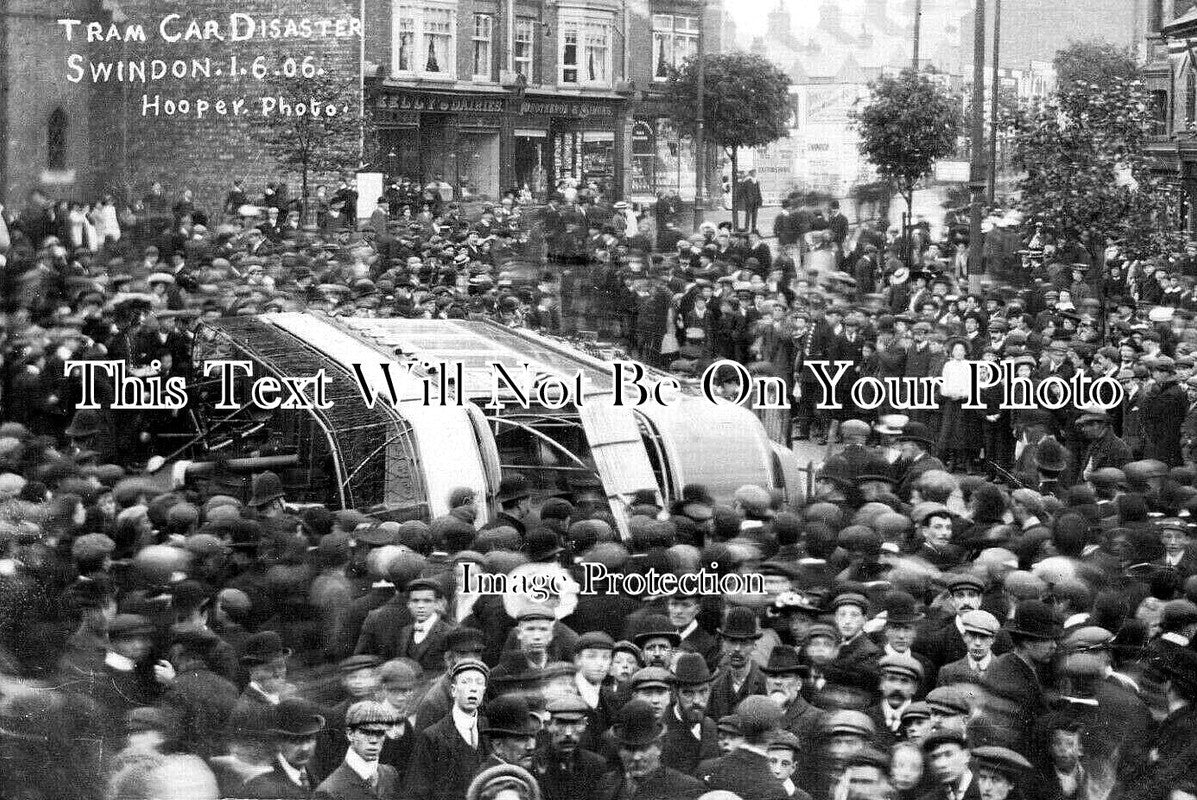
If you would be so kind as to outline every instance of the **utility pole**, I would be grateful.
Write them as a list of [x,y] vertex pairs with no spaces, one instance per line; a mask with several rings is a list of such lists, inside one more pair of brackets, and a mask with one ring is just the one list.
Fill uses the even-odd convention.
[[995,0],[994,10],[993,57],[992,69],[989,153],[988,202],[992,207],[996,195],[998,120],[999,110],[999,90],[1000,86],[999,69],[1001,26],[1001,12],[1002,0]]
[[915,0],[913,28],[912,69],[917,73],[919,69],[921,21],[922,7],[922,0]]
[[985,176],[986,166],[984,155],[984,100],[986,35],[985,30],[985,0],[976,0],[975,6],[972,120],[970,140],[971,144],[970,189],[972,207],[971,211],[968,262],[968,281],[970,294],[981,291],[980,271],[982,264],[982,202],[986,184]]
[[696,231],[704,219],[704,188],[706,177],[706,159],[704,133],[705,77],[706,1],[700,3],[699,32],[697,47],[697,62],[696,85],[697,104],[694,146],[695,170],[695,194],[693,216],[693,226]]

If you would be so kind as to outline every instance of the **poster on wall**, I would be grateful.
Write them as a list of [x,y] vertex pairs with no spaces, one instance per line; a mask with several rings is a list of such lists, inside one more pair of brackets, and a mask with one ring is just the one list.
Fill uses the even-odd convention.
[[695,193],[695,167],[693,138],[680,133],[670,118],[659,118],[656,122],[656,161],[655,166],[656,190],[677,194],[681,199],[693,201]]
[[795,168],[798,156],[798,144],[793,140],[786,138],[753,150],[753,166],[756,170],[759,181],[764,205],[769,206],[780,205],[781,201],[796,188]]

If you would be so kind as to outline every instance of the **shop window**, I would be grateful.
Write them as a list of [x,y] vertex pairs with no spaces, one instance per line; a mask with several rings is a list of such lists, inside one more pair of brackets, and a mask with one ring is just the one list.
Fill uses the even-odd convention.
[[536,20],[521,18],[516,21],[513,58],[515,72],[525,77],[529,82],[533,82],[533,62],[535,53],[536,31],[537,25]]
[[486,14],[473,14],[473,76],[475,80],[491,81],[492,77],[492,42],[493,16]]
[[456,34],[456,2],[430,2],[419,4],[398,1],[394,6],[392,22],[393,30],[392,72],[401,75],[413,75],[449,79],[455,78]]
[[652,68],[654,81],[663,81],[668,79],[671,67],[680,67],[687,59],[696,55],[698,48],[699,25],[697,17],[676,15],[654,14],[652,18],[653,34]]
[[561,20],[560,43],[560,79],[562,83],[601,86],[609,86],[611,82],[611,35],[614,15],[607,17],[566,17]]
[[67,141],[68,121],[65,112],[60,108],[56,108],[50,116],[47,127],[47,169],[54,171],[63,171],[67,169]]

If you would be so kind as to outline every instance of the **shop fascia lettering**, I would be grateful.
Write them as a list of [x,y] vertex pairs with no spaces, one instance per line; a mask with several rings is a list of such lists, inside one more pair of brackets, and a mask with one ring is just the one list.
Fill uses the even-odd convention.
[[464,113],[502,113],[504,104],[502,99],[483,99],[399,94],[386,96],[382,107],[405,111],[451,112]]
[[582,117],[614,116],[614,111],[612,107],[599,104],[527,101],[526,101],[521,105],[520,113],[525,114],[555,116]]

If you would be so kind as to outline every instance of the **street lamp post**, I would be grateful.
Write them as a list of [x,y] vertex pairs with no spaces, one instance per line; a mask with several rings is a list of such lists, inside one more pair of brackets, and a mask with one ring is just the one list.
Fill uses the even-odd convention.
[[984,99],[986,38],[985,33],[985,0],[976,0],[974,28],[974,49],[971,142],[971,158],[969,187],[971,195],[971,210],[968,261],[968,283],[970,293],[978,293],[981,288],[980,272],[982,259],[982,201],[986,185],[986,166],[984,150]]
[[696,86],[697,104],[694,146],[695,170],[695,195],[693,215],[693,226],[696,231],[703,221],[704,191],[706,176],[706,160],[704,134],[705,78],[705,41],[706,37],[705,18],[706,4],[704,0],[699,5],[699,33],[697,45]]
[[913,26],[912,69],[917,73],[919,68],[921,23],[922,7],[922,0],[915,0],[915,4]]
[[997,140],[999,105],[999,66],[1001,23],[1001,10],[1002,0],[994,0],[995,4],[994,19],[991,95],[989,151],[988,200],[990,206],[994,204],[996,193],[997,159]]

